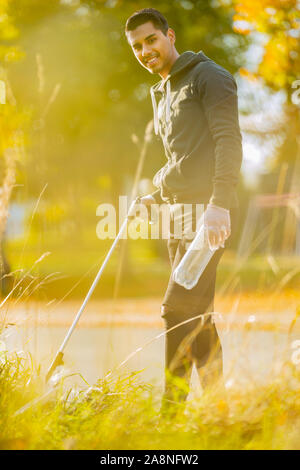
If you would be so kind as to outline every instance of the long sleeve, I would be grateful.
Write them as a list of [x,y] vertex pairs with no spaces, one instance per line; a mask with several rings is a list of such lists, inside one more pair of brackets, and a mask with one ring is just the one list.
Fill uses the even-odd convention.
[[152,196],[155,200],[157,204],[162,204],[164,202],[162,198],[161,197],[161,192],[159,188],[158,190],[157,190],[151,194]]
[[238,107],[237,88],[234,78],[225,70],[209,64],[203,74],[199,74],[198,87],[198,91],[208,124],[211,133],[215,144],[215,171],[213,179],[213,192],[209,202],[221,207],[229,208],[236,187],[238,182],[242,160],[242,142],[238,118]]
[[157,204],[161,204],[164,202],[161,196],[161,189],[163,185],[163,176],[165,172],[168,168],[168,162],[166,162],[164,166],[159,170],[157,172],[154,176],[153,179],[153,183],[158,189],[154,192],[151,194],[154,198],[155,199]]

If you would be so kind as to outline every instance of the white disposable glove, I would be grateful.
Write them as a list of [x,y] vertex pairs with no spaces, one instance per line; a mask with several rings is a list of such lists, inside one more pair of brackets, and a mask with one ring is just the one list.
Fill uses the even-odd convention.
[[224,246],[225,240],[230,237],[231,231],[230,210],[211,204],[208,204],[205,212],[204,213],[204,228],[206,232],[210,249],[217,249]]
[[146,221],[150,223],[151,224],[152,223],[151,218],[152,213],[151,212],[151,207],[153,204],[157,204],[155,198],[150,194],[147,195],[142,197],[137,198],[137,202],[138,206],[140,204],[145,206],[146,207],[148,216],[144,218],[142,214],[139,215],[139,219],[143,220],[141,221]]
[[142,197],[140,197],[138,202],[147,206],[151,206],[151,205],[156,203],[156,201],[152,195],[150,194],[147,195]]

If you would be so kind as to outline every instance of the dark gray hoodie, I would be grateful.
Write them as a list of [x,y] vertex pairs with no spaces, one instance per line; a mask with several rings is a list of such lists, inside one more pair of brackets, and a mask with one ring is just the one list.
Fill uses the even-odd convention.
[[153,183],[158,189],[153,195],[158,203],[165,202],[169,203],[184,202],[212,203],[225,208],[238,207],[238,200],[236,191],[242,159],[242,148],[238,117],[237,87],[234,78],[230,73],[210,59],[201,51],[197,53],[187,51],[179,56],[166,79],[162,80],[151,88],[151,94],[154,113],[154,126],[156,134],[161,135],[168,163],[154,175]]

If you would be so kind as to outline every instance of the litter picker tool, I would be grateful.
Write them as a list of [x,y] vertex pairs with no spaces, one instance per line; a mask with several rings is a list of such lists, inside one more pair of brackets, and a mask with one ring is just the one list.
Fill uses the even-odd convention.
[[130,218],[135,217],[132,215],[135,205],[139,203],[140,198],[138,196],[131,204],[128,212],[126,217],[123,222],[118,234],[113,243],[91,286],[75,318],[56,355],[47,373],[46,378],[46,383],[47,383],[55,370],[58,366],[63,365],[63,352],[78,322],[93,292],[113,252],[119,240],[125,229]]

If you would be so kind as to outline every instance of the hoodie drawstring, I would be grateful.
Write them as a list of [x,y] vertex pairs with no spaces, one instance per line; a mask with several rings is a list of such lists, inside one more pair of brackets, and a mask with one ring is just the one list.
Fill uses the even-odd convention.
[[152,88],[151,87],[150,91],[152,102],[154,118],[154,130],[156,135],[158,135],[158,124],[159,126],[158,117],[158,113],[157,104],[154,92]]
[[170,122],[170,118],[171,102],[171,93],[170,84],[170,80],[167,80],[167,86],[166,91],[167,89],[166,96],[166,122],[168,123]]

